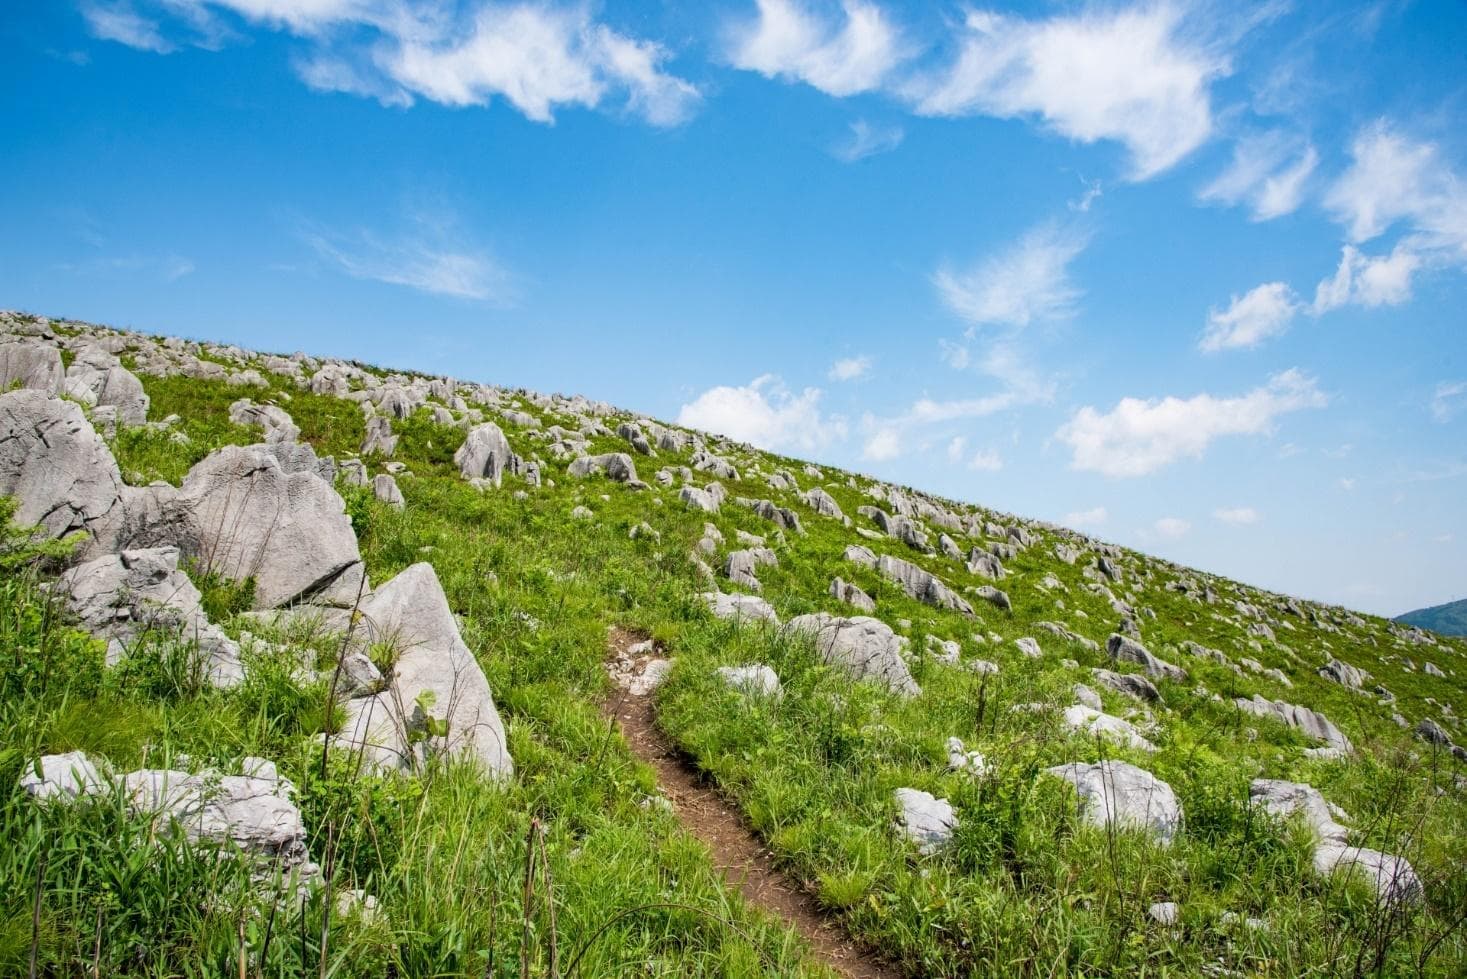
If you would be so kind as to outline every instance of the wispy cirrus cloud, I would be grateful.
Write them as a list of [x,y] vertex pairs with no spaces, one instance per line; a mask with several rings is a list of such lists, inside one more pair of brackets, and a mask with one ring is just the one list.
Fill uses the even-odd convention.
[[1300,206],[1319,158],[1315,148],[1305,140],[1278,132],[1243,137],[1235,145],[1230,165],[1199,193],[1200,199],[1233,205],[1248,204],[1254,221],[1265,221],[1291,213]]
[[757,15],[729,23],[726,56],[734,67],[757,72],[768,77],[803,82],[831,96],[847,96],[879,88],[904,57],[902,37],[893,21],[876,4],[859,0],[843,0],[839,17],[816,12],[806,4],[792,0],[757,0]]
[[[672,54],[660,44],[618,32],[593,17],[589,5],[476,2],[462,4],[420,3],[396,0],[88,0],[87,19],[94,36],[162,53],[184,43],[208,47],[230,32],[228,17],[248,28],[288,32],[308,45],[295,62],[298,75],[313,89],[372,97],[388,105],[407,106],[420,98],[450,106],[486,106],[499,99],[534,121],[549,123],[562,108],[616,105],[655,126],[675,126],[690,117],[702,97],[696,86],[665,69]],[[171,28],[182,40],[169,39]]]
[[1075,229],[1045,222],[1026,232],[1017,242],[982,259],[965,270],[944,264],[932,278],[941,298],[951,311],[974,326],[993,325],[1024,327],[1037,320],[1061,319],[1072,315],[1081,292],[1070,278],[1069,265],[1087,245],[1087,236]]
[[842,162],[853,163],[866,158],[895,150],[903,141],[905,134],[903,127],[874,125],[862,118],[850,123],[848,136],[831,147],[831,154]]
[[427,294],[505,305],[512,303],[515,295],[513,276],[488,251],[472,243],[460,233],[452,221],[417,214],[404,228],[389,232],[367,229],[340,231],[304,222],[296,233],[321,258],[353,278],[376,281],[410,288]]

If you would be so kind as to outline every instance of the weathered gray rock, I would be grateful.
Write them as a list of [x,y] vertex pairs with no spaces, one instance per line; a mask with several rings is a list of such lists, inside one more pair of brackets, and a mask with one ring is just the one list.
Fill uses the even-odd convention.
[[364,646],[389,647],[396,656],[387,673],[387,688],[380,694],[348,701],[343,729],[332,742],[363,752],[367,761],[388,768],[416,769],[429,755],[445,755],[472,760],[493,776],[507,778],[514,773],[504,729],[485,675],[463,640],[433,567],[423,562],[407,568],[364,600],[360,608],[360,632],[353,637]]
[[752,664],[747,666],[721,667],[716,672],[720,679],[732,689],[747,696],[777,700],[782,699],[783,691],[778,675],[769,666],[762,664]]
[[1280,819],[1287,820],[1297,816],[1310,831],[1317,842],[1331,842],[1343,844],[1347,839],[1349,830],[1335,820],[1337,816],[1343,818],[1343,813],[1326,801],[1321,793],[1308,784],[1272,779],[1255,779],[1250,784],[1249,795],[1251,804]]
[[1179,905],[1174,902],[1155,902],[1148,907],[1148,917],[1157,924],[1169,927],[1175,925],[1180,919],[1181,914]]
[[38,391],[50,397],[63,393],[65,374],[59,350],[50,344],[28,339],[6,339],[0,342],[0,392],[16,388]]
[[115,408],[116,420],[130,426],[137,426],[146,423],[150,400],[138,378],[125,368],[116,357],[99,347],[90,346],[78,352],[75,360],[66,372],[64,386],[67,395],[90,405]]
[[1160,699],[1160,691],[1145,677],[1138,674],[1125,674],[1103,669],[1095,669],[1091,671],[1096,681],[1122,694],[1147,703],[1157,703]]
[[1422,669],[1424,674],[1431,676],[1441,678],[1445,678],[1447,674],[1434,664],[1430,662],[1424,662]]
[[975,615],[972,607],[936,576],[915,564],[883,554],[877,561],[877,570],[891,581],[897,584],[912,598],[935,607],[957,611],[971,617]]
[[125,522],[124,487],[114,458],[77,405],[36,390],[23,389],[0,394],[0,496],[12,496],[19,502],[14,519],[19,525],[37,525],[52,537],[60,537],[81,530],[91,538],[80,547],[80,557],[111,551]]
[[1362,880],[1374,890],[1378,902],[1387,906],[1419,904],[1424,894],[1422,883],[1409,862],[1403,858],[1364,848],[1329,842],[1324,842],[1315,849],[1313,863],[1314,871],[1322,876],[1347,874]]
[[1042,650],[1037,640],[1032,637],[1022,637],[1015,640],[1014,644],[1021,654],[1029,658],[1033,658],[1037,659],[1042,657]]
[[405,500],[396,481],[392,475],[386,474],[378,474],[373,479],[372,485],[374,497],[390,506],[400,510],[405,508]]
[[486,479],[496,487],[501,486],[503,474],[513,466],[515,457],[506,437],[497,424],[485,422],[471,428],[462,446],[455,452],[454,461],[465,479]]
[[122,660],[134,645],[145,640],[179,644],[195,653],[200,676],[216,686],[227,687],[239,683],[244,677],[237,644],[209,622],[202,609],[202,596],[186,575],[178,569],[179,551],[171,547],[124,551],[92,560],[65,571],[59,582],[59,590],[65,597],[68,609],[91,632],[108,643],[108,665]]
[[1360,689],[1369,675],[1366,673],[1337,659],[1331,659],[1326,665],[1318,670],[1319,675],[1334,682],[1352,689]]
[[925,791],[909,788],[899,788],[894,791],[894,798],[899,810],[897,821],[898,830],[907,838],[916,843],[919,852],[925,855],[932,855],[948,845],[958,821],[952,806],[946,799],[937,798]]
[[838,520],[844,520],[844,515],[839,505],[827,491],[820,487],[815,487],[800,495],[801,500],[817,513]]
[[355,534],[336,490],[315,469],[288,469],[270,446],[227,446],[210,454],[191,469],[176,497],[164,507],[168,527],[156,530],[204,569],[237,581],[255,580],[255,609],[273,608],[304,601],[320,604],[349,606],[357,599],[364,576]]
[[992,767],[981,752],[967,750],[963,741],[956,737],[949,737],[946,742],[946,746],[949,771],[967,774],[977,778],[985,777],[992,772]]
[[263,429],[266,443],[295,442],[300,434],[300,430],[291,417],[285,410],[275,405],[258,404],[246,398],[238,400],[231,404],[229,414],[231,422],[241,425],[257,426]]
[[1169,844],[1181,827],[1183,815],[1181,807],[1169,785],[1136,766],[1120,761],[1108,760],[1092,764],[1072,763],[1047,769],[1047,773],[1064,779],[1075,787],[1079,798],[1079,810],[1088,822],[1100,828],[1114,827],[1144,830],[1163,844]]
[[1116,633],[1111,636],[1107,643],[1107,651],[1112,659],[1122,662],[1129,662],[1141,665],[1150,676],[1182,682],[1187,681],[1188,673],[1179,667],[1161,660],[1153,655],[1148,649],[1139,642],[1127,636]]
[[757,596],[716,592],[707,592],[700,595],[715,616],[722,619],[767,621],[777,625],[779,620],[772,606],[765,600]]
[[1417,738],[1429,744],[1450,748],[1452,740],[1449,734],[1434,720],[1426,718],[1417,725],[1414,732]]
[[839,600],[866,612],[875,612],[876,602],[859,587],[836,576],[831,583],[829,594]]
[[724,572],[730,581],[757,591],[762,587],[756,576],[758,567],[769,566],[777,566],[778,560],[775,552],[767,548],[751,548],[730,552],[725,563]]
[[719,511],[719,501],[708,490],[685,484],[680,491],[679,498],[688,508],[716,515]]
[[34,765],[25,765],[20,780],[20,788],[33,798],[42,801],[59,800],[64,801],[87,795],[99,794],[107,790],[107,780],[92,760],[81,750],[66,753],[42,756]]
[[1005,575],[1005,570],[1000,560],[994,555],[976,547],[970,549],[966,568],[973,574],[1000,581]]
[[390,416],[382,415],[373,415],[366,420],[365,437],[360,449],[362,455],[378,454],[389,459],[394,453],[398,442],[398,436],[393,433]]
[[867,547],[860,545],[849,545],[844,549],[843,556],[844,560],[865,567],[874,569],[877,565],[876,555]]
[[991,605],[1003,611],[1011,611],[1012,605],[1010,598],[1005,592],[992,586],[984,585],[969,589],[972,594]]
[[638,483],[639,481],[633,460],[627,453],[608,453],[594,456],[583,456],[573,460],[568,468],[569,476],[582,478],[597,472],[602,472],[613,481],[629,483]]
[[768,500],[747,500],[741,499],[737,501],[748,506],[759,516],[774,523],[782,529],[799,534],[805,533],[798,516],[795,512],[787,508],[781,507]]
[[1078,703],[1065,709],[1062,720],[1067,729],[1087,734],[1093,737],[1100,737],[1126,747],[1148,752],[1156,752],[1156,746],[1146,738],[1128,721],[1105,713],[1098,707]]
[[1279,701],[1269,701],[1259,695],[1255,695],[1250,699],[1236,698],[1234,702],[1240,709],[1257,716],[1274,718],[1289,726],[1299,729],[1309,736],[1325,742],[1329,748],[1343,754],[1353,753],[1353,746],[1347,737],[1322,714],[1301,706]]
[[828,613],[815,613],[796,617],[787,624],[791,632],[811,634],[824,661],[843,670],[855,679],[874,679],[901,696],[912,696],[921,693],[903,657],[903,644],[890,627],[880,620],[866,616],[846,617],[833,616]]
[[346,459],[340,465],[339,470],[340,478],[349,486],[365,487],[370,484],[367,469],[360,459]]

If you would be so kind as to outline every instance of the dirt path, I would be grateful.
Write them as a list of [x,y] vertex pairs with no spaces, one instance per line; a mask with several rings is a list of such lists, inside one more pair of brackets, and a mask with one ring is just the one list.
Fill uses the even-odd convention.
[[[854,979],[901,979],[901,972],[877,958],[850,937],[807,889],[776,867],[771,854],[744,822],[740,813],[714,789],[705,785],[694,767],[657,728],[652,695],[622,689],[603,708],[614,717],[633,752],[656,770],[659,786],[671,803],[682,826],[709,847],[714,863],[729,884],[736,887],[745,899],[791,924],[808,943],[815,958],[840,975]],[[625,658],[627,649],[642,638],[617,627],[609,633],[613,655]]]

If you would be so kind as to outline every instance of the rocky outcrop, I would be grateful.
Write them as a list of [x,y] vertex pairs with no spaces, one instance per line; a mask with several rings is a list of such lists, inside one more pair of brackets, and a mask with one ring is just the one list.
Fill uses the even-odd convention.
[[339,494],[312,464],[315,453],[276,453],[273,446],[227,446],[208,455],[189,472],[175,498],[164,505],[164,526],[151,529],[147,536],[174,543],[203,570],[237,581],[254,580],[254,608],[274,608],[305,601],[326,605],[350,606],[358,597],[364,574],[356,537]]
[[1155,657],[1144,645],[1128,636],[1117,633],[1111,635],[1107,643],[1107,651],[1111,658],[1119,662],[1128,662],[1137,664],[1143,667],[1147,674],[1154,678],[1185,682],[1188,677],[1187,672],[1181,668]]
[[924,855],[932,855],[948,845],[958,821],[952,806],[946,799],[940,799],[925,791],[911,788],[899,788],[894,791],[894,799],[898,807],[897,828],[902,835],[916,844],[918,851]]
[[53,345],[35,340],[6,338],[0,341],[0,392],[17,388],[36,391],[44,395],[54,396],[63,393],[65,373],[59,351]]
[[865,612],[874,612],[876,608],[876,602],[870,596],[857,586],[837,577],[832,580],[829,590],[829,594],[838,600],[855,607]]
[[484,673],[464,641],[432,565],[420,562],[404,570],[362,602],[353,641],[359,648],[389,651],[383,692],[346,702],[346,721],[331,743],[362,752],[368,761],[384,768],[416,769],[432,756],[446,756],[473,761],[494,777],[508,777],[514,772],[503,724]]
[[583,478],[597,472],[603,473],[613,481],[632,484],[643,485],[638,477],[633,460],[627,453],[605,453],[607,454],[582,456],[572,461],[568,468],[569,476]]
[[501,486],[503,474],[513,466],[515,457],[506,437],[497,424],[485,422],[473,427],[452,459],[465,479],[484,479],[496,487]]
[[1089,824],[1102,828],[1141,829],[1163,844],[1171,843],[1182,824],[1182,809],[1170,786],[1142,769],[1125,762],[1107,760],[1093,764],[1073,763],[1046,769],[1047,773],[1071,782],[1079,797],[1079,811]]
[[933,574],[912,563],[883,554],[877,561],[877,570],[891,581],[899,585],[910,597],[934,607],[956,611],[968,616],[975,616],[972,606],[959,596],[947,585]]
[[707,592],[700,595],[713,614],[720,619],[766,621],[777,624],[779,620],[772,606],[765,600],[757,596],[716,592]]
[[903,655],[905,645],[889,626],[877,619],[865,616],[841,617],[822,612],[795,617],[786,626],[791,632],[808,634],[813,637],[818,651],[825,662],[841,669],[855,679],[872,679],[882,684],[895,693],[905,696],[920,694],[920,688],[912,677]]
[[719,668],[715,673],[725,685],[738,692],[747,696],[777,700],[782,699],[783,691],[779,678],[772,668],[763,664],[752,664],[745,666],[728,666]]
[[1129,748],[1149,752],[1157,751],[1156,746],[1143,736],[1126,720],[1105,713],[1097,707],[1075,704],[1065,709],[1062,719],[1065,727],[1070,730],[1105,739]]
[[207,620],[202,608],[202,596],[186,575],[178,569],[179,551],[173,547],[125,551],[90,561],[64,572],[58,585],[69,610],[91,633],[107,642],[107,664],[119,663],[141,641],[176,643],[196,654],[195,663],[201,677],[216,686],[233,686],[244,678],[237,644]]
[[37,390],[24,389],[0,394],[0,496],[13,496],[19,504],[14,519],[19,525],[37,525],[55,539],[80,530],[89,537],[78,550],[82,557],[111,552],[125,524],[124,488],[115,459],[77,405]]
[[1235,704],[1241,709],[1256,716],[1273,718],[1314,738],[1325,742],[1326,746],[1332,753],[1347,754],[1353,753],[1353,746],[1347,737],[1331,722],[1324,715],[1307,708],[1280,701],[1269,701],[1259,695],[1254,695],[1251,699],[1235,698]]

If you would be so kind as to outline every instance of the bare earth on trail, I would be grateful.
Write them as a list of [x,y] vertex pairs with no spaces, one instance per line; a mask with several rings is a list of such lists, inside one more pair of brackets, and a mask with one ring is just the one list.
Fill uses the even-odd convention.
[[[665,737],[657,727],[652,692],[637,695],[623,688],[609,699],[604,710],[615,718],[634,755],[655,768],[660,789],[670,801],[681,824],[709,848],[713,864],[748,901],[794,926],[810,947],[815,958],[839,975],[854,979],[898,979],[903,974],[852,940],[834,917],[820,906],[814,895],[778,868],[764,845],[714,788],[705,785],[696,769]],[[625,660],[628,648],[642,638],[618,627],[609,633],[613,656]]]

